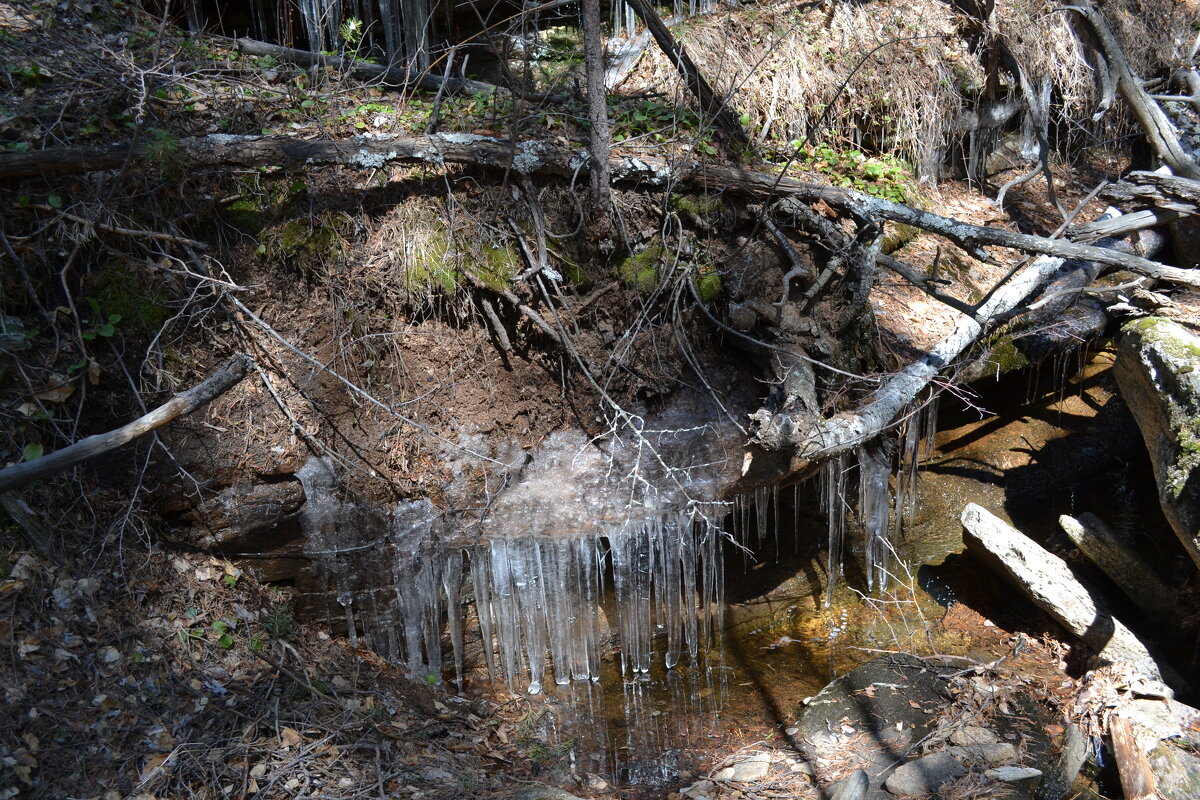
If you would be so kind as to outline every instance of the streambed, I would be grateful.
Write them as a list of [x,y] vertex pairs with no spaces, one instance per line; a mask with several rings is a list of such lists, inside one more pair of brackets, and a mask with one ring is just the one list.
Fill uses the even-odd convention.
[[[472,548],[431,548],[431,507],[392,509],[387,547],[399,554],[407,541],[417,556],[390,566],[394,598],[361,600],[362,581],[344,548],[322,544],[328,580],[341,583],[329,621],[431,681],[446,680],[511,698],[521,709],[518,737],[547,780],[578,778],[599,786],[661,787],[681,784],[740,747],[763,741],[785,752],[800,706],[831,678],[884,652],[901,650],[991,661],[1011,650],[1013,631],[1037,636],[1054,628],[1035,608],[984,567],[964,555],[958,514],[973,501],[1013,521],[1054,548],[1057,515],[1092,510],[1120,524],[1154,525],[1155,492],[1134,425],[1110,382],[1111,357],[1103,352],[1067,381],[1053,369],[982,388],[984,398],[943,399],[935,450],[926,452],[903,531],[895,537],[887,589],[867,590],[867,546],[854,513],[846,521],[845,554],[830,593],[828,488],[813,481],[723,503],[708,493],[717,481],[707,469],[734,437],[709,436],[685,469],[669,473],[674,490],[640,495],[637,516],[590,500],[602,460],[587,465],[587,442],[571,440],[556,459],[533,460],[525,477],[529,490],[489,519],[508,528]],[[556,509],[540,480],[574,491],[575,504]],[[674,448],[684,450],[678,424],[670,428]],[[316,530],[338,530],[336,519]]]

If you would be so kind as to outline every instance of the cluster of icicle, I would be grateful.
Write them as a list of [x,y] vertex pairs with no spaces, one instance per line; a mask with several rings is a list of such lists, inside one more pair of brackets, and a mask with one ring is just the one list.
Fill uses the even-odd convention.
[[[830,606],[838,581],[843,573],[845,537],[850,506],[847,496],[852,456],[856,460],[858,488],[857,520],[864,536],[864,566],[870,591],[887,589],[891,574],[892,536],[901,532],[910,524],[916,509],[916,474],[920,462],[932,452],[936,433],[937,400],[935,395],[907,415],[898,429],[898,454],[894,457],[887,441],[876,441],[860,446],[855,454],[843,453],[823,462],[820,475],[820,492],[824,511],[828,520],[827,577],[825,605]],[[894,460],[896,463],[894,496],[890,488]]]
[[352,643],[358,644],[360,628],[365,644],[418,677],[442,675],[442,631],[448,631],[457,681],[463,677],[466,598],[474,598],[474,615],[488,674],[511,688],[538,694],[550,674],[557,685],[599,680],[606,576],[611,575],[622,669],[629,677],[650,672],[654,636],[662,634],[661,660],[669,670],[685,659],[695,662],[720,632],[723,578],[721,532],[713,523],[686,512],[665,513],[609,525],[602,531],[549,536],[524,533],[494,537],[468,548],[439,546],[433,531],[437,516],[429,500],[396,503],[388,517],[387,543],[361,544],[342,527],[356,520],[351,504],[337,498],[334,471],[328,462],[313,458],[298,474],[308,498],[302,516],[308,547],[320,577],[340,605]]

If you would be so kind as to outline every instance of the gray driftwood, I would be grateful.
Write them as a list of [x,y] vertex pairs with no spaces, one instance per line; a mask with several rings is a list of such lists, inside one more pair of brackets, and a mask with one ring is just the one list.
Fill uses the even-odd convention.
[[0,494],[16,489],[109,452],[198,409],[230,389],[246,375],[251,363],[249,357],[239,354],[228,361],[216,372],[197,385],[177,395],[166,403],[145,415],[117,429],[88,437],[43,457],[0,470]]
[[1075,577],[1066,563],[984,508],[972,503],[964,509],[960,519],[965,529],[964,539],[968,546],[998,560],[1003,570],[1030,598],[1068,631],[1097,653],[1098,661],[1109,663],[1128,663],[1147,678],[1158,681],[1163,680],[1158,664],[1141,641],[1123,624]]

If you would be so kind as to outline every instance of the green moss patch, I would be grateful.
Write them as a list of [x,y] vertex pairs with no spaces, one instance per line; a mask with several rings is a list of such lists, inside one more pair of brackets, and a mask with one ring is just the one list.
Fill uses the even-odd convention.
[[666,262],[674,260],[674,254],[661,244],[654,244],[622,261],[617,270],[618,278],[626,285],[641,293],[649,293],[659,284],[661,266]]

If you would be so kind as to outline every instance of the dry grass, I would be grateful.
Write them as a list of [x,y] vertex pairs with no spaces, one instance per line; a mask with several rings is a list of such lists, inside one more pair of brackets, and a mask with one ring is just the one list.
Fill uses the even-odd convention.
[[[933,0],[902,3],[836,3],[822,7],[777,3],[689,20],[676,33],[700,68],[748,119],[751,131],[767,145],[782,148],[802,136],[901,156],[916,166],[920,174],[936,177],[953,138],[952,127],[962,112],[973,108],[985,90],[988,73],[986,42],[995,37],[1007,44],[1035,85],[1050,79],[1053,101],[1067,122],[1101,135],[1090,119],[1098,100],[1097,86],[1084,49],[1071,28],[1076,19],[1038,0],[1002,0],[982,27],[949,4]],[[1106,5],[1109,17],[1135,68],[1146,77],[1180,66],[1192,48],[1200,16],[1197,3],[1171,0],[1121,0]],[[646,92],[671,87],[677,101],[686,102],[674,66],[661,52],[651,51],[627,88]],[[1125,124],[1118,117],[1102,134],[1109,138],[1121,132]]]

